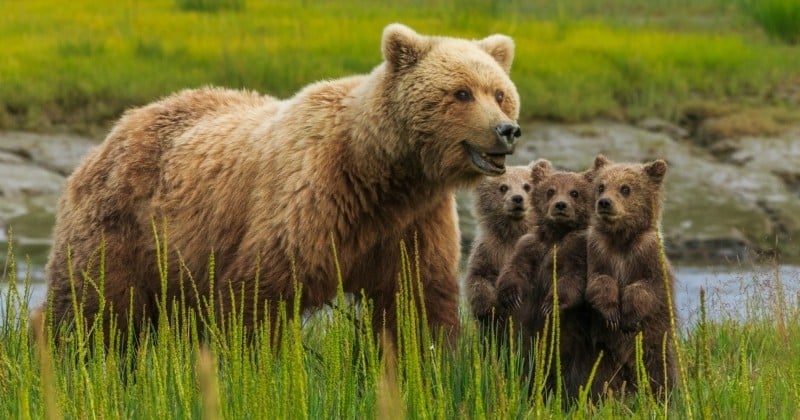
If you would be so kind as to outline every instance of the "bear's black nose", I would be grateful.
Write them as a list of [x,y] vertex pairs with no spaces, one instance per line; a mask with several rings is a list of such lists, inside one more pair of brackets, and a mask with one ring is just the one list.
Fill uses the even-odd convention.
[[563,201],[560,201],[555,203],[555,208],[560,211],[562,211],[566,209],[567,207],[567,203]]
[[511,198],[514,203],[519,204],[523,203],[524,199],[522,195],[515,195]]
[[602,198],[598,200],[597,205],[599,209],[610,209],[612,205],[612,201],[610,199],[606,198]]
[[495,132],[499,138],[505,141],[509,144],[514,144],[517,138],[521,136],[521,131],[519,125],[509,122],[502,122],[495,127]]

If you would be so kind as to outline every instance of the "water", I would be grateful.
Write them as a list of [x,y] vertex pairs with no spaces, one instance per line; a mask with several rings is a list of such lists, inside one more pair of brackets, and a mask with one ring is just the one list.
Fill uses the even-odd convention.
[[[800,266],[792,265],[784,265],[776,267],[676,267],[676,283],[675,300],[678,318],[683,329],[691,328],[700,318],[700,290],[704,290],[708,318],[714,320],[732,319],[743,320],[749,318],[763,316],[767,317],[774,313],[780,302],[779,297],[783,296],[788,307],[797,306],[800,295]],[[40,305],[46,298],[46,285],[40,281],[31,284],[27,298],[30,308]],[[9,283],[0,283],[0,314],[4,314],[8,298]],[[22,295],[22,286],[18,285],[20,292]]]

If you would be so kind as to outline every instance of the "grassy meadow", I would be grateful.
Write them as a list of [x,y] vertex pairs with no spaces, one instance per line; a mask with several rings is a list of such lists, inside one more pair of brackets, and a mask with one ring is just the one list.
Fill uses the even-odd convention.
[[[476,324],[463,315],[461,336],[450,344],[426,328],[425,315],[414,310],[419,278],[414,275],[418,258],[404,251],[398,303],[398,345],[386,346],[374,337],[369,325],[372,314],[368,303],[355,304],[342,293],[330,306],[311,316],[300,314],[292,301],[281,307],[280,332],[273,336],[267,325],[247,333],[235,313],[219,328],[214,310],[196,312],[163,300],[159,302],[159,312],[172,314],[160,318],[157,327],[126,340],[111,336],[113,350],[107,351],[100,334],[55,333],[61,343],[53,345],[51,324],[42,331],[29,330],[28,308],[29,281],[15,276],[13,251],[9,251],[9,261],[4,280],[14,284],[1,299],[6,303],[0,318],[0,418],[292,418],[411,418],[529,419],[538,418],[715,418],[788,419],[800,417],[800,382],[800,309],[796,296],[786,296],[779,275],[767,282],[772,291],[766,300],[758,300],[753,289],[744,320],[715,314],[701,291],[699,311],[691,324],[678,327],[671,338],[677,344],[680,378],[666,404],[644,390],[622,397],[593,401],[582,394],[569,402],[558,392],[541,393],[546,370],[564,361],[543,357],[551,340],[531,349],[501,345],[476,330]],[[524,370],[519,356],[527,351],[543,362],[531,373]],[[78,322],[77,331],[96,331],[97,326]]]
[[[380,36],[385,24],[402,21],[422,33],[479,38],[499,31],[516,40],[516,59],[511,73],[522,98],[522,118],[572,121],[600,118],[632,120],[651,115],[678,121],[684,109],[698,103],[795,109],[794,94],[800,86],[800,55],[792,22],[786,23],[763,5],[775,3],[792,13],[798,0],[662,0],[467,1],[439,0],[368,1],[146,0],[106,1],[0,0],[0,129],[69,130],[101,136],[122,111],[177,90],[210,84],[252,89],[286,98],[308,82],[367,72],[381,61]],[[461,336],[449,345],[426,329],[424,315],[414,312],[415,258],[406,254],[398,299],[399,339],[396,347],[386,347],[371,333],[369,303],[355,304],[344,295],[314,316],[301,315],[289,301],[275,343],[267,326],[247,333],[235,316],[222,328],[209,316],[182,310],[169,311],[177,318],[161,317],[158,327],[130,341],[116,341],[117,350],[107,351],[99,336],[73,333],[60,336],[60,346],[29,329],[29,278],[17,274],[23,256],[10,249],[0,273],[0,284],[18,285],[5,290],[0,311],[0,418],[292,418],[467,418],[471,419],[542,418],[699,418],[800,419],[800,310],[799,297],[785,293],[776,273],[771,298],[746,305],[746,319],[727,316],[714,307],[699,306],[697,318],[675,332],[682,376],[666,404],[643,391],[620,399],[565,401],[559,393],[542,395],[544,371],[523,372],[520,351],[543,352],[547,342],[535,349],[507,347],[480,333],[464,313]]]
[[[0,62],[0,127],[42,131],[68,129],[103,135],[106,128],[126,108],[139,105],[179,89],[210,84],[252,89],[285,98],[312,81],[368,71],[381,61],[380,38],[383,26],[399,20],[422,33],[478,38],[500,31],[515,38],[517,51],[512,76],[522,96],[522,119],[544,118],[570,121],[601,117],[633,120],[648,115],[676,119],[687,104],[702,102],[791,106],[791,95],[800,83],[800,57],[795,46],[762,29],[769,23],[770,12],[744,6],[754,2],[717,0],[611,1],[570,0],[557,2],[414,0],[387,3],[370,1],[138,0],[119,2],[84,0],[65,3],[52,0],[0,1],[0,40],[4,58]],[[768,0],[785,4],[787,10],[798,8],[796,0]],[[797,24],[777,22],[777,27],[797,31]]]

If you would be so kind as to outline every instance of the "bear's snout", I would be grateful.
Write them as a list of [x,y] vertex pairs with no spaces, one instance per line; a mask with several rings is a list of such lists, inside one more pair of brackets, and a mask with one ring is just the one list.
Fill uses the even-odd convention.
[[524,200],[524,197],[521,195],[515,195],[510,199],[516,204],[522,204]]
[[613,203],[611,199],[607,198],[602,198],[597,201],[597,211],[600,213],[607,213],[611,211],[613,207]]
[[517,138],[521,136],[521,130],[518,124],[510,122],[502,122],[495,127],[495,132],[499,140],[503,141],[509,145],[513,145],[515,143]]
[[559,201],[554,204],[555,209],[561,212],[562,212],[567,209],[567,203],[563,201]]

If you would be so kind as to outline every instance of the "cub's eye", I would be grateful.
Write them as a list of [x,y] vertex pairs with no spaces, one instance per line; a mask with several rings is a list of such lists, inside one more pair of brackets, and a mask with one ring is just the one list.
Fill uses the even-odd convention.
[[574,198],[578,198],[579,194],[577,190],[573,190],[571,191],[570,192],[570,196]]
[[506,185],[504,184],[500,186],[499,191],[502,193],[506,193],[508,191],[509,187]]
[[620,188],[620,193],[621,191],[622,195],[627,196],[630,194],[631,190],[629,186],[625,185],[624,185]]
[[523,185],[523,190],[526,192],[530,192],[531,188],[529,184],[528,185],[527,183]]
[[600,184],[597,189],[599,191],[597,192],[602,194],[605,190],[605,186],[602,184]]
[[470,91],[465,89],[460,89],[455,92],[454,95],[457,100],[462,102],[466,102],[472,100],[472,95]]
[[551,188],[547,190],[546,194],[548,198],[550,198],[554,196],[555,192],[556,191],[552,188]]
[[497,90],[495,93],[495,98],[498,103],[502,103],[504,99],[504,92],[500,90]]

